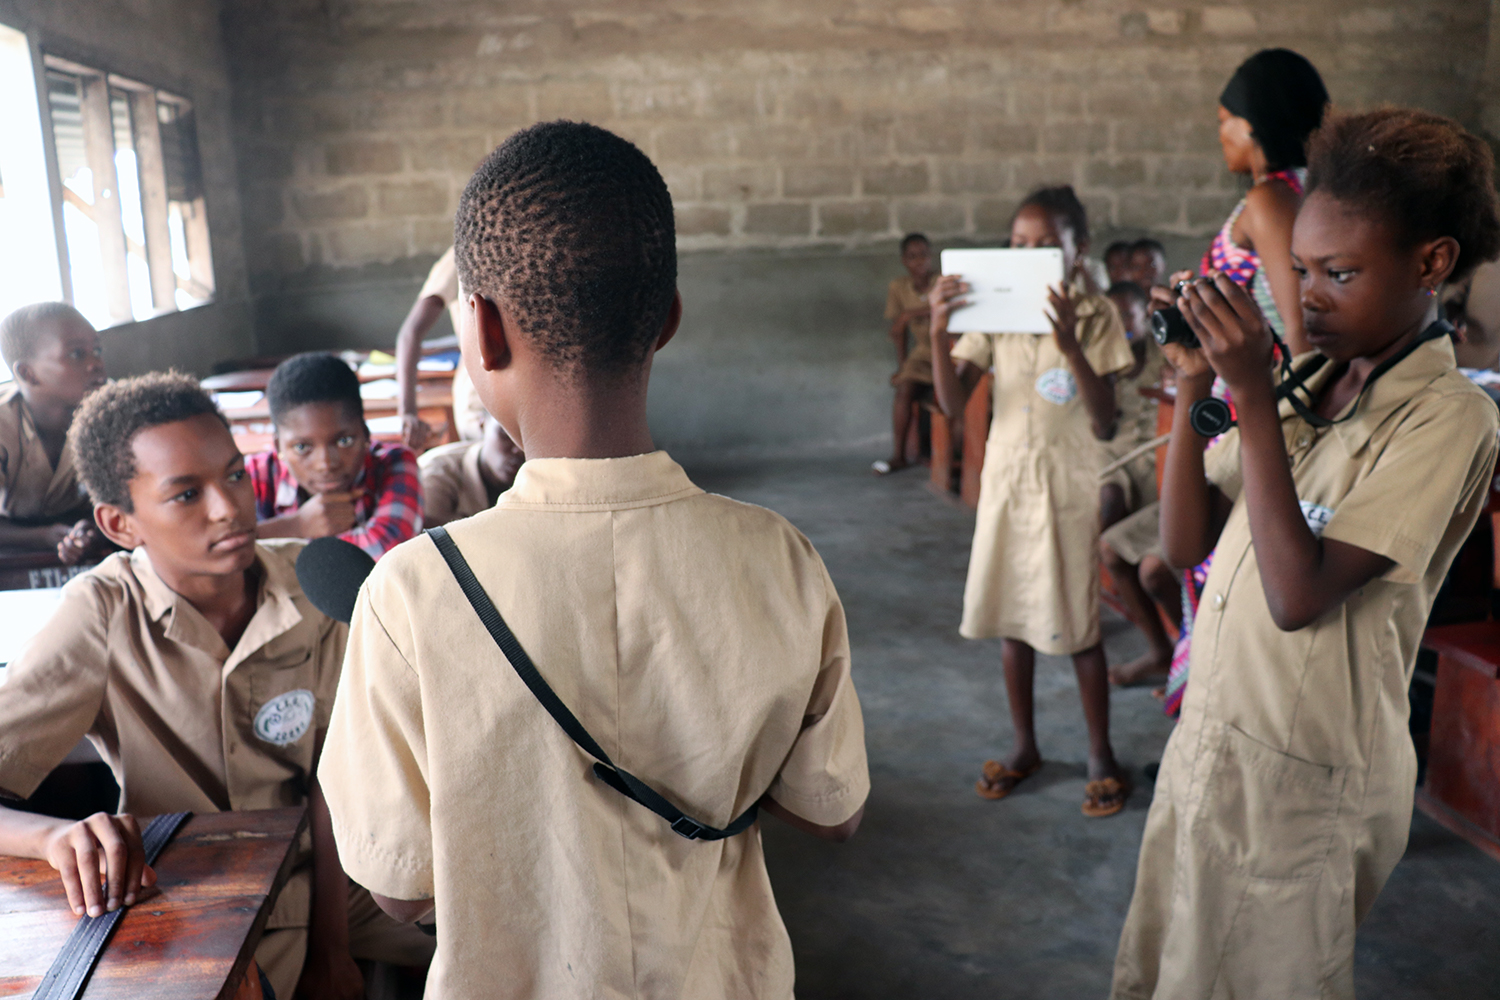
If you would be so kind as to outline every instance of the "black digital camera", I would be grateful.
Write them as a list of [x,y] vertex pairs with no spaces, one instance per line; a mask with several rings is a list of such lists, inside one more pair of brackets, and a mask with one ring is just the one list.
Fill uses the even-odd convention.
[[[1150,320],[1154,338],[1160,345],[1177,344],[1193,349],[1200,347],[1200,342],[1178,307],[1174,305],[1152,313]],[[1183,280],[1173,287],[1174,299],[1181,296],[1191,280]]]

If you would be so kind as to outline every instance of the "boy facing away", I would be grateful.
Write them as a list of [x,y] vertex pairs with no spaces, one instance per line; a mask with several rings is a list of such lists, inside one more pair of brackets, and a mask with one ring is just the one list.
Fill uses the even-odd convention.
[[422,495],[416,455],[403,446],[372,442],[365,419],[357,374],[334,354],[312,352],[294,356],[279,364],[266,388],[275,434],[275,449],[249,456],[246,467],[254,489],[259,537],[315,538],[336,535],[378,559],[397,544],[415,535],[422,527]]
[[358,997],[361,978],[350,954],[420,965],[431,950],[420,934],[381,915],[365,893],[351,892],[335,852],[314,770],[338,675],[347,629],[314,609],[301,592],[293,567],[301,542],[256,543],[253,494],[227,424],[205,392],[188,375],[158,374],[117,382],[93,394],[81,408],[69,436],[104,535],[125,549],[69,583],[54,618],[11,664],[0,692],[0,794],[27,797],[82,737],[88,737],[111,768],[121,790],[120,815],[97,814],[77,823],[0,808],[0,853],[45,859],[58,871],[76,913],[94,915],[132,903],[156,876],[143,866],[137,816],[179,811],[211,812],[310,805],[311,842],[304,838],[292,875],[275,903],[255,957],[280,997]]
[[98,333],[73,307],[61,302],[45,302],[19,308],[0,321],[0,352],[15,381],[0,386],[0,550],[43,551],[56,549],[65,562],[76,562],[94,536],[88,503],[81,490],[66,432],[83,397],[106,382]]
[[[654,353],[672,339],[680,319],[672,203],[656,167],[632,144],[592,125],[553,121],[514,134],[483,163],[462,196],[456,223],[457,257],[467,297],[460,333],[464,362],[485,404],[528,458],[494,508],[449,526],[452,539],[539,672],[609,755],[688,814],[721,828],[754,805],[820,837],[845,840],[859,823],[868,789],[862,718],[851,677],[845,615],[827,573],[809,541],[773,512],[703,493],[650,438],[646,418],[647,382]],[[435,909],[440,930],[428,997],[682,996],[791,999],[793,952],[773,897],[756,828],[717,841],[689,840],[591,774],[591,759],[564,733],[499,652],[431,540],[418,539],[382,559],[360,593],[321,772],[344,864],[393,916],[412,919]]]

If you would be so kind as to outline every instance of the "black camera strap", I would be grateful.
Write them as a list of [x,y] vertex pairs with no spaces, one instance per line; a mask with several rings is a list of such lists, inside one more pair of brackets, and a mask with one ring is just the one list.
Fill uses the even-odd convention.
[[[1375,367],[1366,379],[1354,401],[1343,416],[1330,419],[1314,412],[1310,405],[1313,396],[1305,383],[1330,360],[1320,353],[1299,368],[1292,368],[1288,346],[1273,329],[1272,338],[1279,353],[1283,380],[1275,391],[1275,400],[1287,400],[1295,413],[1311,426],[1322,429],[1354,418],[1364,396],[1376,381],[1426,343],[1455,333],[1454,327],[1444,319],[1437,319],[1411,342]],[[1212,437],[1225,432],[1236,424],[1227,402],[1215,396],[1192,403],[1189,416],[1193,430],[1205,437]],[[1307,396],[1306,402],[1296,394],[1300,391]]]
[[544,680],[475,577],[470,567],[444,527],[434,527],[424,532],[432,539],[469,602],[505,658],[538,701],[573,741],[597,761],[592,767],[595,775],[615,790],[665,819],[673,831],[687,839],[711,841],[735,836],[748,828],[757,818],[758,804],[753,804],[724,828],[716,828],[687,816],[664,797],[642,781],[615,764]]

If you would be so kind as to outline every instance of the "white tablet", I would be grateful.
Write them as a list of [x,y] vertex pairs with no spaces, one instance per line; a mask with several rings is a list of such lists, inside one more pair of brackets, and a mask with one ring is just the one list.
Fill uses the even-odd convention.
[[944,275],[961,275],[972,287],[965,296],[971,304],[952,313],[949,322],[949,332],[1017,333],[1050,334],[1053,329],[1046,317],[1049,287],[1060,285],[1064,276],[1062,250],[1058,248],[1029,249],[958,249],[941,251],[941,270]]

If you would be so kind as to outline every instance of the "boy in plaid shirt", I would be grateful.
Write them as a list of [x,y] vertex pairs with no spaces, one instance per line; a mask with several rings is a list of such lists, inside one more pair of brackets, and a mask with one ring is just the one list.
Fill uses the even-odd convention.
[[404,446],[372,443],[365,423],[357,376],[342,359],[328,353],[303,353],[278,365],[266,389],[275,432],[275,450],[249,456],[246,465],[255,490],[259,537],[314,538],[335,535],[360,547],[376,559],[421,530],[423,501],[416,455]]

